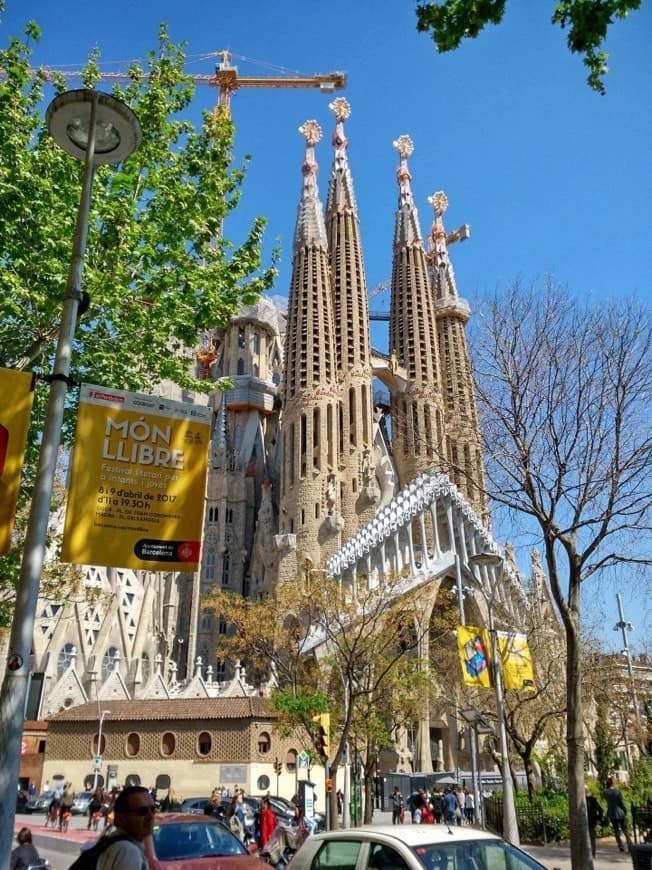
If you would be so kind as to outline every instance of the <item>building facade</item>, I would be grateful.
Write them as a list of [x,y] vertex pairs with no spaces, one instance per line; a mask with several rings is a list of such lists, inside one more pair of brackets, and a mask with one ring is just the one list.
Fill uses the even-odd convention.
[[[82,704],[131,700],[227,697],[239,673],[220,656],[220,639],[229,627],[203,606],[203,596],[216,587],[256,599],[272,593],[276,585],[318,569],[419,474],[437,471],[451,478],[479,519],[488,519],[478,418],[465,331],[470,308],[458,294],[448,246],[464,234],[446,232],[442,219],[448,202],[441,191],[430,198],[436,214],[426,243],[421,230],[408,162],[414,146],[407,135],[396,139],[398,197],[391,243],[392,273],[387,350],[371,347],[367,283],[345,124],[351,109],[341,97],[333,102],[332,158],[324,207],[319,196],[317,150],[322,134],[315,120],[299,128],[305,142],[287,309],[266,297],[244,308],[223,328],[209,324],[195,362],[196,377],[217,382],[209,401],[214,413],[200,570],[194,574],[149,573],[95,566],[83,568],[83,583],[63,601],[40,601],[35,642],[29,719],[47,718]],[[229,389],[216,388],[223,377],[230,379]],[[455,757],[451,747],[441,765]]]

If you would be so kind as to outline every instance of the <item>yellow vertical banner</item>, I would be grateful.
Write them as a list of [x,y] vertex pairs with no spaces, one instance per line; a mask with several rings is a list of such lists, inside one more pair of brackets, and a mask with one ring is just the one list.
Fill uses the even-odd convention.
[[497,643],[502,665],[504,688],[508,689],[535,691],[535,686],[532,660],[526,635],[521,633],[498,631],[497,636]]
[[62,561],[149,570],[196,570],[199,560],[211,418],[210,408],[148,395],[136,394],[84,384],[81,388],[75,444],[73,452],[62,551]]
[[34,394],[34,385],[35,379],[33,373],[6,369],[0,369],[0,469],[0,554],[7,553],[11,544],[21,473],[23,465],[26,440]]
[[491,687],[492,683],[489,665],[489,653],[488,634],[486,630],[471,626],[457,625],[457,640],[458,652],[462,669],[464,684],[480,687]]

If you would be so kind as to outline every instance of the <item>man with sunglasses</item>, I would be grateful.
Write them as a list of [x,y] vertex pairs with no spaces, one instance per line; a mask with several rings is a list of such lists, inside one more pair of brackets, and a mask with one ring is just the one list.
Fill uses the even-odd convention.
[[147,788],[140,786],[129,786],[122,790],[115,801],[114,810],[115,831],[108,839],[116,838],[116,842],[104,850],[97,862],[97,870],[147,870],[148,866],[145,856],[143,842],[145,838],[151,835],[154,826],[155,812],[153,798]]

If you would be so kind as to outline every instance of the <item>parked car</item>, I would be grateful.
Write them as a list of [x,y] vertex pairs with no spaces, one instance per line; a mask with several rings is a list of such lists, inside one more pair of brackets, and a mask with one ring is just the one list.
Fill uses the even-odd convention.
[[491,867],[508,867],[512,870],[545,870],[544,866],[532,857],[493,834],[469,827],[425,824],[421,825],[384,825],[341,830],[318,834],[308,838],[292,859],[292,870],[327,870],[331,868],[348,868],[352,870],[425,870],[446,870],[453,867],[463,867],[467,870],[480,870]]
[[86,815],[88,812],[89,805],[93,795],[93,791],[75,792],[72,808],[72,815]]
[[203,815],[205,807],[210,801],[210,797],[191,797],[183,800],[181,804],[179,812]]
[[237,837],[223,824],[211,816],[192,814],[170,813],[157,816],[152,836],[145,840],[145,851],[150,870],[226,870],[261,870],[264,866],[258,858],[250,854]]
[[29,814],[32,813],[46,813],[52,800],[54,797],[54,791],[45,791],[38,796],[27,801],[24,811]]

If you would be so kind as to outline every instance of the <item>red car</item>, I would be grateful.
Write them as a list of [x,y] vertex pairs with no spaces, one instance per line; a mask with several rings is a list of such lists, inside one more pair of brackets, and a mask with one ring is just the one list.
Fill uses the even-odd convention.
[[214,817],[179,813],[157,814],[152,835],[145,842],[146,855],[151,870],[263,870],[264,865],[262,861],[249,853],[247,849],[229,829]]

